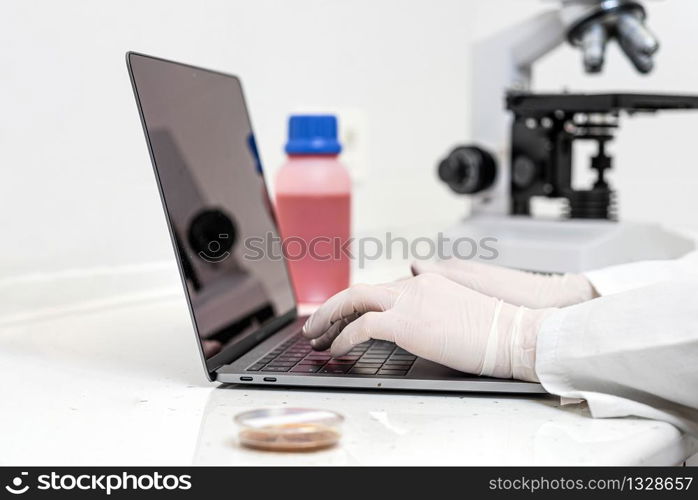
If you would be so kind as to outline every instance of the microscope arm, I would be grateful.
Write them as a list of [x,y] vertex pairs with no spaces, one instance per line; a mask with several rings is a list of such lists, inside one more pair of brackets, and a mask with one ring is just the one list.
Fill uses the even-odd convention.
[[473,196],[472,201],[478,211],[490,213],[507,213],[509,198],[509,170],[501,167],[503,159],[508,157],[509,129],[510,115],[504,105],[504,97],[506,89],[528,90],[531,86],[532,64],[565,41],[566,28],[561,19],[559,9],[544,12],[493,36],[476,43],[473,52],[473,86],[471,90],[471,134],[475,143],[492,151],[499,160],[500,165],[493,187]]

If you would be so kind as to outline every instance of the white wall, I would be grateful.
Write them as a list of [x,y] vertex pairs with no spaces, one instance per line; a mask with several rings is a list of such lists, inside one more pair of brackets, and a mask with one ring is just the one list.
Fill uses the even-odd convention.
[[[359,150],[352,158],[361,175],[356,190],[356,231],[411,225],[416,221],[437,225],[460,216],[466,205],[435,179],[435,164],[448,148],[468,138],[469,42],[547,7],[551,2],[519,0],[466,0],[124,1],[4,1],[0,15],[0,226],[3,230],[0,254],[0,276],[87,266],[113,265],[170,258],[171,250],[124,63],[124,51],[136,50],[236,73],[243,78],[263,159],[270,174],[281,163],[287,113],[297,110],[336,110],[346,114]],[[615,148],[623,216],[671,221],[696,227],[698,168],[694,145],[698,119],[698,113],[626,120]],[[698,92],[698,58],[696,54],[698,1],[678,0],[650,4],[651,22],[663,41],[656,73],[641,78],[612,52],[605,75],[591,78],[582,75],[578,53],[563,47],[542,62],[535,77],[540,88],[602,89],[606,88]]]

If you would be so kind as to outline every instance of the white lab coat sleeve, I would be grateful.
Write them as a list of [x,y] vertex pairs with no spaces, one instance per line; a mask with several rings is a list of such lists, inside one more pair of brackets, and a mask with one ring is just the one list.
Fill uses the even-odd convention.
[[670,260],[643,261],[612,266],[589,272],[583,273],[592,284],[598,293],[602,296],[629,290],[660,282],[686,278],[698,278],[698,251],[693,251],[678,259]]
[[698,281],[687,280],[661,283],[596,299],[558,310],[545,319],[539,332],[536,351],[536,371],[545,390],[563,397],[586,399],[593,417],[613,417],[636,416],[665,421],[693,435],[698,435]]

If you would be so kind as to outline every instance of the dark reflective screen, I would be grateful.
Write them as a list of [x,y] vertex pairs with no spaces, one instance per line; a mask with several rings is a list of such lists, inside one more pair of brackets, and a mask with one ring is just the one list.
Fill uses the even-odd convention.
[[132,54],[128,57],[171,228],[175,239],[190,301],[205,357],[209,359],[276,317],[294,308],[294,299],[284,261],[254,251],[245,257],[245,242],[252,238],[264,238],[277,233],[239,80],[234,77],[144,56]]

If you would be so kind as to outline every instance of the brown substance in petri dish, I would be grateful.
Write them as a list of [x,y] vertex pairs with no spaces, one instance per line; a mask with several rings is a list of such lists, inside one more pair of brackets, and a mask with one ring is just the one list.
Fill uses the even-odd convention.
[[313,451],[329,447],[337,443],[341,434],[336,430],[325,425],[302,423],[293,423],[254,429],[245,429],[239,432],[239,439],[241,444],[250,448],[273,451]]

